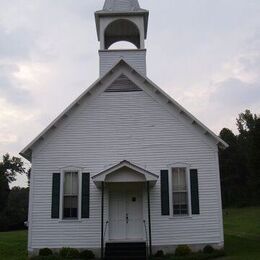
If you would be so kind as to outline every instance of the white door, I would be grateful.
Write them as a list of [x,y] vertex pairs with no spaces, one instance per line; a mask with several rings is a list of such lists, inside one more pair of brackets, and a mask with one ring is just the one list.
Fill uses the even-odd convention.
[[143,240],[143,211],[142,190],[130,189],[125,188],[124,190],[110,190],[109,211],[109,240]]
[[121,191],[112,191],[114,192],[110,192],[109,211],[109,238],[112,240],[119,240],[126,239],[126,212],[125,195],[126,194]]
[[139,191],[128,191],[126,197],[126,218],[127,216],[126,223],[126,239],[131,240],[139,240],[143,238],[143,210],[142,193]]

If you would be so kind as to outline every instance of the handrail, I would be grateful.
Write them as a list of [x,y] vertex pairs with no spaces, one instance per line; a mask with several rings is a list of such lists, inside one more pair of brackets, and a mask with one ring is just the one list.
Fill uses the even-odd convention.
[[109,221],[106,221],[104,233],[103,237],[105,240],[106,230],[107,232],[107,227],[109,223]]
[[146,241],[146,257],[148,260],[148,236],[147,231],[146,222],[144,219],[143,222],[145,231]]

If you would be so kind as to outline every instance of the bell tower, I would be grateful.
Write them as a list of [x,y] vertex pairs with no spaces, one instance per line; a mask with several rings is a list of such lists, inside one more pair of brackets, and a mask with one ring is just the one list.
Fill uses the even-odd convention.
[[[140,8],[138,0],[105,0],[103,9],[95,13],[97,33],[98,39],[100,43],[100,48],[99,52],[100,60],[100,76],[104,75],[118,60],[123,59],[127,62],[139,72],[144,75],[146,75],[146,57],[145,40],[147,36],[148,19],[149,13],[147,10]],[[110,49],[111,45],[121,41],[126,41],[132,43],[135,47],[135,49]]]

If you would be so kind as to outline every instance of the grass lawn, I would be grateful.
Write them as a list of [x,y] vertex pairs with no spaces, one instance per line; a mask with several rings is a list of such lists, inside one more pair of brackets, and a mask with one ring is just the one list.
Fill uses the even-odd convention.
[[27,231],[16,231],[14,232],[0,232],[0,259],[3,260],[26,260],[27,258]]
[[223,258],[226,260],[260,260],[260,208],[255,208],[251,208],[231,209],[224,210],[224,219],[225,241],[225,250],[228,256],[229,257]]
[[[253,208],[231,209],[224,210],[224,218],[225,240],[225,250],[228,256],[222,259],[225,260],[260,260],[260,207],[258,208]],[[6,232],[0,233],[0,259],[7,260],[27,260],[27,231],[17,231],[15,232]]]

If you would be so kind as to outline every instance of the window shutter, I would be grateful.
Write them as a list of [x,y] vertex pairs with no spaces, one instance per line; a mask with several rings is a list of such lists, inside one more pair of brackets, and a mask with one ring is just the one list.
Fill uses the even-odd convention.
[[60,173],[53,173],[52,180],[52,202],[51,217],[54,218],[59,218],[60,204]]
[[168,215],[170,214],[169,205],[169,181],[168,170],[161,170],[161,214],[164,215]]
[[89,193],[90,175],[89,173],[82,173],[82,199],[81,216],[83,218],[89,218],[89,202],[90,198]]
[[192,214],[200,214],[199,194],[198,177],[198,170],[196,169],[191,169],[190,172],[190,176],[191,194],[191,200]]

